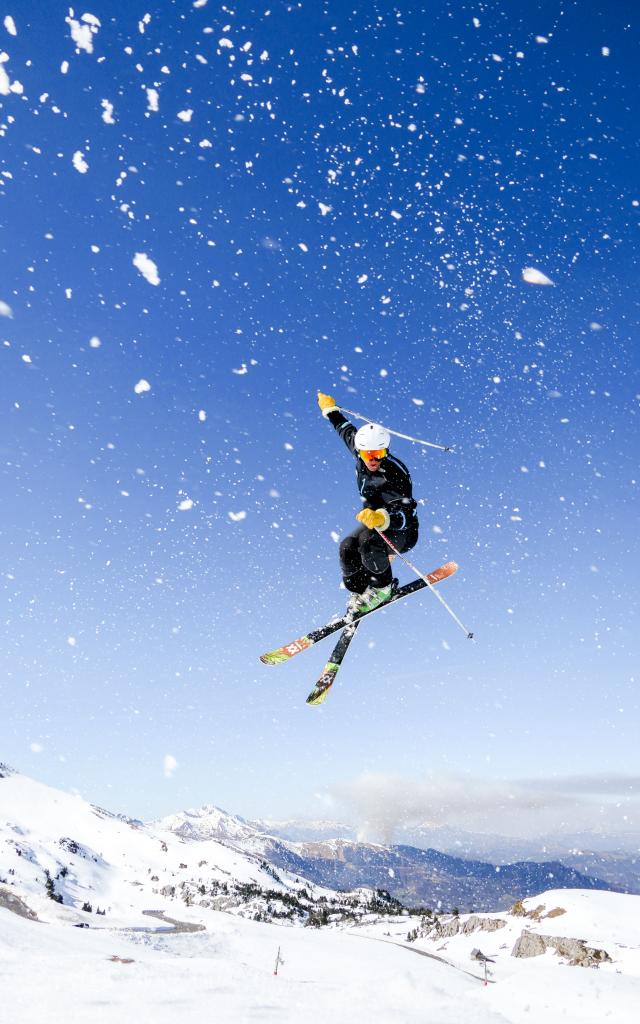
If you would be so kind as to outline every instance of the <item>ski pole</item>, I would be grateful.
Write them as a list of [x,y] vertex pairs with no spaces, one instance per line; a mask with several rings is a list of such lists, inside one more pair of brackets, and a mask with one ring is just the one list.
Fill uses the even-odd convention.
[[467,629],[446,602],[439,592],[423,573],[404,556],[381,530],[377,529],[378,533],[393,552],[396,555],[401,558],[410,569],[420,578],[425,582],[429,590],[432,591],[437,598],[454,620],[465,633],[468,639],[473,639],[474,634]]
[[[419,444],[447,452],[452,452],[455,446],[445,446],[436,444],[401,433],[395,431],[389,428],[385,427],[388,432],[393,435]],[[340,406],[339,410],[365,422],[371,422],[369,418],[358,413]]]

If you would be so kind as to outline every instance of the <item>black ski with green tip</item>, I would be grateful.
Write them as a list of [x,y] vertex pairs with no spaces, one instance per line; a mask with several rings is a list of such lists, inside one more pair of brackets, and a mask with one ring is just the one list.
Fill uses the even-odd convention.
[[344,628],[315,686],[306,699],[307,704],[315,706],[322,704],[328,695],[329,691],[333,684],[351,643],[359,627],[362,616],[360,618]]

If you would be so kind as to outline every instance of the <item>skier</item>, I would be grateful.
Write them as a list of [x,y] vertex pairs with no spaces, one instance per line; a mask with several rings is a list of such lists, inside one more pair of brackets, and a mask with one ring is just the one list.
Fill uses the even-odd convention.
[[341,541],[339,552],[344,585],[351,594],[347,611],[350,616],[371,610],[390,599],[397,584],[392,575],[388,546],[378,530],[384,532],[399,552],[409,551],[417,544],[419,527],[409,470],[398,458],[388,454],[390,434],[384,427],[370,422],[358,429],[343,415],[332,396],[318,392],[318,403],[323,415],[332,424],[356,460],[356,474],[358,486],[364,508],[355,516],[361,525]]

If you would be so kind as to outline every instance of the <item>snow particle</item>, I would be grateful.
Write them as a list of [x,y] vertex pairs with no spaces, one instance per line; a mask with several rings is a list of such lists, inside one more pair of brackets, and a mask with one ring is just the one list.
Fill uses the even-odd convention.
[[84,157],[84,154],[80,151],[76,151],[73,155],[72,161],[74,167],[79,173],[83,174],[87,173],[89,166]]
[[228,516],[232,522],[239,522],[245,519],[247,515],[246,511],[242,511],[236,512],[229,511]]
[[13,318],[13,312],[9,304],[1,300],[0,301],[0,316],[9,318]]
[[178,507],[178,511],[186,511],[190,510],[194,507],[194,503],[192,499],[186,498],[179,502]]
[[531,284],[549,286],[555,283],[541,271],[532,267],[525,267],[522,271],[522,279],[526,282]]
[[155,286],[159,285],[160,281],[157,267],[154,261],[149,258],[145,253],[136,253],[133,259],[133,263],[148,283]]
[[9,34],[13,36],[17,36],[17,31],[16,27],[15,22],[12,16],[8,15],[4,18],[4,24],[5,28]]
[[4,67],[4,63],[2,57],[6,59],[6,55],[2,54],[0,57],[0,95],[9,95],[11,91],[11,86],[9,77]]
[[134,387],[134,392],[137,394],[142,394],[151,390],[151,386],[148,381],[144,379],[140,379]]
[[178,762],[174,756],[170,754],[166,754],[163,759],[163,773],[165,778],[171,778],[178,766]]
[[78,51],[82,50],[90,54],[93,53],[93,35],[97,34],[101,24],[98,18],[91,14],[85,12],[82,16],[80,21],[75,20],[71,15],[65,18],[66,23],[70,26],[70,31],[71,37]]
[[115,124],[115,119],[113,118],[113,114],[114,108],[112,103],[106,99],[101,100],[101,105],[103,109],[102,118],[103,122],[110,125]]

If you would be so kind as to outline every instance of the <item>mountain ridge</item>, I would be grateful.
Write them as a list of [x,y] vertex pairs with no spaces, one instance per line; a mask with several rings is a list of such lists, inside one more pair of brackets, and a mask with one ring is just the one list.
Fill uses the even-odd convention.
[[259,853],[273,866],[301,876],[315,883],[341,892],[359,888],[384,889],[407,906],[453,907],[461,905],[483,911],[502,910],[517,900],[552,886],[615,891],[635,891],[584,873],[556,858],[542,861],[527,860],[498,865],[477,859],[467,859],[434,849],[421,849],[405,844],[386,845],[341,838],[314,840],[307,842],[282,839],[260,829],[267,822],[256,822],[225,813],[212,804],[200,809],[182,812],[161,820],[160,826],[183,836],[194,842],[214,836],[238,849]]

